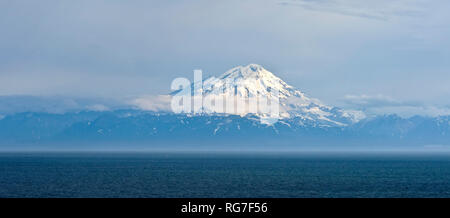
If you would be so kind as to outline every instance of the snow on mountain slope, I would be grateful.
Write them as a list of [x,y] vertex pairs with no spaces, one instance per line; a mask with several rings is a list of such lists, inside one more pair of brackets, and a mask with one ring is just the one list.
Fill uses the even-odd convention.
[[[203,81],[203,86],[193,86],[194,92],[202,91],[203,96],[212,95],[220,96],[227,95],[235,95],[242,98],[251,98],[255,96],[273,96],[272,90],[279,90],[279,102],[280,118],[284,119],[296,117],[304,120],[313,121],[322,126],[344,126],[356,122],[365,117],[363,113],[358,111],[347,111],[337,108],[328,106],[313,98],[309,97],[299,90],[288,84],[261,66],[256,64],[252,64],[245,66],[238,66],[224,73],[218,77],[211,77]],[[268,117],[266,113],[258,112],[254,114],[260,117]],[[209,108],[204,108],[207,112]]]

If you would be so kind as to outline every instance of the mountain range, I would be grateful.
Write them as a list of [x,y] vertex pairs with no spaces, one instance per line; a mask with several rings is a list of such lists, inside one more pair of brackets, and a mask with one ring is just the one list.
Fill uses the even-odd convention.
[[[278,90],[279,110],[279,117],[282,119],[296,118],[305,122],[311,122],[323,126],[346,126],[356,122],[365,117],[362,112],[345,110],[335,107],[328,106],[324,104],[319,100],[308,96],[298,89],[288,84],[278,77],[261,66],[256,64],[249,64],[249,65],[236,67],[224,73],[218,77],[211,77],[203,81],[203,86],[193,87],[193,93],[203,92],[203,97],[207,96],[211,97],[226,96],[236,96],[236,98],[246,98],[250,99],[257,96],[265,96],[274,97],[271,90]],[[252,114],[260,118],[270,117],[269,113],[258,111]],[[246,115],[249,113],[235,112],[227,112],[227,114]],[[209,113],[214,112],[214,108],[207,107],[203,109]]]
[[[91,148],[103,144],[109,149],[114,143],[123,148],[131,147],[137,145],[141,148],[155,149],[180,148],[198,148],[211,149],[216,148],[251,149],[306,148],[310,149],[328,147],[336,149],[345,148],[387,148],[391,149],[410,148],[446,148],[450,141],[450,116],[430,117],[418,116],[403,118],[396,115],[368,116],[359,111],[346,110],[326,105],[293,87],[259,65],[252,64],[233,68],[218,77],[211,77],[204,80],[202,86],[192,86],[194,92],[200,92],[204,95],[235,95],[239,97],[250,97],[260,95],[271,95],[270,89],[279,89],[280,116],[277,122],[269,124],[261,121],[269,115],[260,112],[252,113],[233,112],[229,113],[216,113],[210,108],[203,108],[204,113],[197,114],[189,113],[173,113],[167,110],[149,111],[135,105],[124,107],[117,104],[107,107],[88,100],[89,107],[73,107],[69,110],[61,111],[42,110],[36,111],[26,109],[4,112],[0,119],[0,148],[12,149],[24,145],[37,149],[47,146],[54,148],[61,148],[65,146],[72,148],[83,145]],[[0,101],[0,109],[7,108],[15,99],[2,97]]]

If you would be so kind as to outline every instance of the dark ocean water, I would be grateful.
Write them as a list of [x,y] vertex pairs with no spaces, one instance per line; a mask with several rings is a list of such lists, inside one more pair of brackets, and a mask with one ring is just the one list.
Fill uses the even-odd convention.
[[0,197],[450,197],[450,155],[386,154],[226,154],[215,154],[147,153],[143,154],[131,153],[52,153],[48,154],[30,153],[2,153],[0,157]]

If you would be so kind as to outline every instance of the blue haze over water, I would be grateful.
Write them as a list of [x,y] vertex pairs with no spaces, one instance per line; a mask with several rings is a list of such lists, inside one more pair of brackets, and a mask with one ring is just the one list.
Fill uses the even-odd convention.
[[414,153],[298,153],[291,154],[283,153],[121,153],[89,153],[0,153],[0,197],[289,197],[450,197],[450,154]]

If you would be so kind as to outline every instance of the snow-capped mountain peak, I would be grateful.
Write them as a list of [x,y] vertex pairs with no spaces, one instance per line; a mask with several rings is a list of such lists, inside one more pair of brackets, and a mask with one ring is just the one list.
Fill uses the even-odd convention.
[[242,78],[256,78],[273,79],[277,79],[279,80],[280,79],[273,74],[265,69],[261,66],[256,64],[250,64],[246,66],[239,66],[232,69],[224,73],[219,77],[220,79],[231,78],[235,79]]
[[[227,71],[218,77],[211,77],[203,81],[203,85],[199,87],[194,87],[194,92],[201,90],[204,96],[210,95],[223,96],[235,96],[245,98],[251,98],[257,96],[261,96],[274,97],[272,90],[278,90],[279,94],[279,106],[280,118],[299,118],[306,123],[314,122],[318,125],[331,126],[344,126],[349,123],[356,122],[364,116],[362,112],[346,111],[333,107],[327,106],[316,99],[309,97],[299,90],[288,84],[268,70],[257,64],[250,64],[246,66],[238,66]],[[267,114],[258,112],[253,114],[262,117],[267,117]],[[230,113],[233,114],[246,115],[246,113]],[[203,108],[207,111],[214,111],[209,108]]]
[[303,93],[297,90],[272,73],[261,66],[256,64],[250,64],[246,66],[239,66],[227,71],[217,78],[216,77],[212,77],[204,81],[203,88],[205,93],[207,94],[220,92],[225,93],[234,91],[236,95],[243,97],[250,97],[258,95],[270,95],[271,90],[274,89],[278,90],[280,94],[280,98],[285,99],[291,96],[305,97]]

